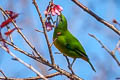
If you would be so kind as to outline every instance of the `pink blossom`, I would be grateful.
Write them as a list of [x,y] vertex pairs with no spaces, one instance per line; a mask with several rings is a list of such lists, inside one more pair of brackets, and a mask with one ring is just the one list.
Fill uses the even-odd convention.
[[51,26],[51,22],[45,22],[46,27],[47,31],[48,31],[52,30],[53,26],[52,24]]
[[60,11],[64,10],[63,9],[61,6],[57,5],[55,5],[58,10]]
[[54,12],[58,15],[60,15],[60,13],[58,9],[56,8],[54,8]]
[[57,14],[58,15],[60,15],[60,14],[63,9],[60,5],[55,5],[53,2],[50,6],[49,4],[47,8],[44,12],[45,15],[50,15],[51,13],[53,17],[54,16]]
[[53,17],[54,15],[55,17],[56,13],[54,8],[51,8],[51,13]]

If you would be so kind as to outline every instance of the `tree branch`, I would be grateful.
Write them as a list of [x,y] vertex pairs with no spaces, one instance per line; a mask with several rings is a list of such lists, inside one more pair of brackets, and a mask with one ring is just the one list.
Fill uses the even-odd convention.
[[54,69],[59,72],[63,75],[67,76],[69,78],[73,78],[77,80],[84,80],[80,78],[76,75],[72,76],[71,77],[72,74],[62,69],[58,66],[54,64],[55,65],[50,64],[49,61],[45,60],[46,59],[41,59],[40,57],[40,59],[35,57],[24,51],[19,48],[13,44],[9,43],[10,42],[5,41],[6,43],[14,48],[16,48],[14,49],[20,52],[33,59],[41,63],[43,63],[43,64],[48,66],[52,68],[53,69]]
[[1,69],[0,71],[4,77],[4,79],[9,79],[7,77]]
[[[45,60],[36,49],[30,42],[24,35],[18,27],[16,23],[15,24],[14,20],[12,20],[13,25],[14,25],[18,32],[21,36],[26,42],[33,50],[39,57],[40,59]],[[7,12],[5,12],[0,6],[0,9],[3,13],[4,14],[9,18],[11,17],[5,13]]]
[[120,63],[114,54],[112,50],[111,52],[102,42],[93,35],[92,34],[88,34],[99,42],[98,43],[103,47],[101,48],[103,48],[110,54],[117,63],[120,67]]
[[117,49],[118,49],[120,44],[120,40],[119,39],[118,44],[117,42],[115,49],[111,52],[115,53]]
[[82,4],[77,0],[72,0],[73,2],[85,11],[92,16],[97,20],[105,25],[111,29],[115,32],[120,36],[120,31],[116,28],[115,27],[115,26],[106,21],[100,17],[90,10],[85,6]]
[[[7,80],[34,80],[43,79],[39,76],[35,76],[37,77],[24,78],[7,78]],[[61,74],[58,72],[44,76],[47,78],[50,78]],[[4,80],[3,79],[5,80],[5,77],[0,77],[0,79]]]
[[[19,62],[26,66],[27,67],[34,72],[43,79],[45,80],[49,80],[46,78],[44,77],[46,76],[44,76],[39,72],[32,66],[26,63],[15,55],[10,51],[9,50],[9,54]],[[0,45],[1,48],[7,52],[8,52],[6,48],[4,46]]]
[[33,3],[37,11],[41,22],[43,27],[44,34],[47,44],[49,51],[50,56],[52,64],[54,65],[55,61],[54,63],[54,59],[50,45],[50,42],[49,42],[47,34],[46,29],[45,21],[43,21],[40,11],[36,2],[36,0],[33,0]]

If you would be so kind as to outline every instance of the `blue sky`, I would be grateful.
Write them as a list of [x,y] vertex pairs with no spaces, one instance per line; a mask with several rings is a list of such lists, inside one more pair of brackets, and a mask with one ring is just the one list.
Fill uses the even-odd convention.
[[[81,77],[86,80],[101,80],[102,75],[104,74],[103,80],[114,80],[115,78],[120,76],[120,69],[119,67],[114,60],[100,45],[95,39],[91,38],[88,34],[89,33],[93,34],[103,42],[110,50],[114,49],[115,46],[119,39],[119,36],[114,32],[110,29],[108,28],[104,25],[97,21],[91,16],[76,5],[71,1],[69,0],[54,0],[54,3],[62,6],[64,10],[61,12],[66,16],[68,23],[68,28],[71,33],[81,42],[85,49],[87,54],[89,57],[97,72],[93,72],[91,68],[88,63],[78,58],[73,66],[73,69],[77,75]],[[17,19],[17,25],[24,29],[22,31],[25,35],[42,55],[50,61],[47,46],[46,44],[44,35],[33,30],[36,28],[42,30],[41,24],[38,15],[34,6],[32,3],[32,0],[25,0],[27,1],[21,0],[3,0],[1,1],[0,2],[0,6],[4,8],[5,9],[12,10],[16,12],[20,13],[20,15]],[[81,0],[81,2],[98,15],[107,21],[111,23],[114,18],[120,21],[120,12],[119,7],[120,9],[119,3],[118,5],[119,0],[96,0],[92,1],[90,0],[84,1],[86,0]],[[0,65],[0,69],[1,69],[5,72],[8,77],[28,77],[35,76],[35,74],[31,71],[18,62],[16,61],[11,60],[12,57],[10,56],[2,50],[0,49],[1,50]],[[32,52],[31,49],[24,41],[17,32],[14,32],[14,34],[12,34],[14,42],[17,45],[24,50],[28,52]],[[66,70],[69,71],[67,67],[66,61],[62,54],[54,54],[55,61],[57,65]],[[41,65],[33,60],[25,56],[20,53],[15,51],[11,48],[10,48],[15,54],[26,62],[33,65],[36,68],[40,71],[43,71],[36,65]],[[43,13],[46,8],[48,4],[48,0],[37,0],[39,7],[43,17],[44,19],[44,15]],[[51,79],[56,80],[66,79],[66,77],[62,76],[58,76]],[[49,31],[51,32],[48,32],[48,36],[51,43],[52,43],[52,39],[53,31]],[[53,45],[52,48],[53,53],[58,52],[59,52]],[[117,51],[116,55],[120,61],[119,53]],[[4,20],[0,19],[0,23]],[[56,71],[50,71],[51,73]],[[3,18],[1,15],[1,12],[0,15]],[[117,27],[120,29],[118,26]],[[65,63],[64,65],[62,64]]]

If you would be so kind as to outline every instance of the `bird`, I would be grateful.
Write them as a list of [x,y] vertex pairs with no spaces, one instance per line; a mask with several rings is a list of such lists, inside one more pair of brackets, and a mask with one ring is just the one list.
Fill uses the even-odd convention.
[[63,53],[63,55],[70,57],[74,59],[73,62],[74,64],[74,61],[78,58],[80,58],[84,60],[89,63],[90,67],[91,65],[92,70],[96,72],[95,68],[94,68],[89,59],[83,47],[77,38],[73,36],[70,32],[67,27],[67,21],[64,15],[61,13],[61,14],[57,16],[56,25],[56,26],[53,33],[53,40],[54,42],[53,43],[58,50],[62,53]]

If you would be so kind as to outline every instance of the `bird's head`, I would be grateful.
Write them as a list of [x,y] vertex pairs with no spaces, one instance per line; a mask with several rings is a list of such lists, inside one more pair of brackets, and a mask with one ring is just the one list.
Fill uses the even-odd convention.
[[65,29],[67,29],[67,21],[64,15],[62,13],[58,16],[57,17],[56,24],[56,28]]

